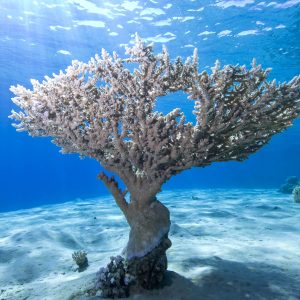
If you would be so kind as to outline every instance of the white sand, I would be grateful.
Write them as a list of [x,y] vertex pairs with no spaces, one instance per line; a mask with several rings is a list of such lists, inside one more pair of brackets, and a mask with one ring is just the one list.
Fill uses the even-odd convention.
[[[275,299],[290,300],[300,299],[300,204],[293,203],[292,196],[280,194],[272,190],[232,190],[192,190],[165,192],[159,195],[159,199],[168,206],[171,212],[172,224],[171,232],[172,248],[168,251],[169,265],[168,285],[163,289],[139,295],[133,295],[130,299],[232,300],[248,299],[263,300]],[[0,214],[0,300],[61,300],[68,299],[72,293],[92,283],[96,271],[107,264],[110,256],[119,254],[127,242],[128,228],[126,222],[110,196],[99,199],[82,200],[32,209]],[[73,250],[83,249],[87,251],[90,265],[86,271],[80,273],[76,272],[71,255]],[[88,299],[83,297],[76,299]]]

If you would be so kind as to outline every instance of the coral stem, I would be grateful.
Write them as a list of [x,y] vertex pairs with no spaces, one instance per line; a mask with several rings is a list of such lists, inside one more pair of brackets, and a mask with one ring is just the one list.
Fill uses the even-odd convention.
[[123,191],[119,188],[118,183],[112,175],[111,177],[107,176],[104,172],[102,172],[98,175],[98,179],[100,179],[105,185],[112,194],[117,204],[120,208],[124,214],[127,220],[127,216],[128,204],[125,198],[127,191],[126,189]]

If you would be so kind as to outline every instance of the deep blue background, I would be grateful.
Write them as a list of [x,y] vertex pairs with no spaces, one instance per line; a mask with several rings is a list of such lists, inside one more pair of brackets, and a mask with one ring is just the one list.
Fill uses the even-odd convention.
[[[224,64],[249,64],[254,56],[265,67],[272,67],[273,71],[270,77],[283,81],[289,80],[299,72],[299,31],[300,1],[281,1],[268,5],[272,1],[265,1],[263,5],[254,0],[230,1],[234,5],[228,6],[222,1],[156,1],[140,1],[135,10],[129,10],[125,2],[116,1],[110,5],[101,1],[71,1],[63,3],[59,1],[36,2],[35,1],[0,1],[0,163],[0,211],[12,210],[71,200],[77,198],[96,197],[107,192],[102,183],[95,178],[101,169],[97,162],[90,159],[80,160],[77,155],[61,155],[58,148],[50,142],[50,138],[31,138],[25,133],[17,133],[7,117],[12,109],[17,109],[9,99],[13,96],[9,91],[10,85],[21,84],[30,88],[30,78],[40,79],[68,66],[72,59],[87,60],[103,47],[110,51],[115,50],[123,55],[124,51],[120,44],[128,43],[136,31],[144,38],[156,41],[156,51],[161,49],[161,38],[177,37],[171,41],[164,40],[173,59],[179,55],[184,57],[192,54],[194,45],[199,49],[199,68],[206,68],[213,65],[217,57]],[[215,164],[207,168],[189,170],[171,179],[162,189],[220,187],[278,187],[288,175],[300,175],[300,120],[292,127],[272,139],[271,143],[242,163],[233,162]],[[158,100],[158,110],[166,111],[170,108],[182,107],[185,112],[192,106],[181,93]],[[96,20],[105,22],[105,27],[79,26],[77,20]],[[112,15],[105,16],[95,12],[93,4],[108,9],[112,9]],[[147,7],[162,9],[166,14],[140,14]],[[169,19],[170,25],[158,26],[155,22]],[[217,34],[224,30],[232,30],[229,36],[221,37]],[[257,30],[256,34],[238,35],[245,30]],[[72,28],[51,30],[50,26],[58,25]],[[183,22],[180,18],[193,15],[194,19]],[[62,55],[59,50],[69,51],[70,55]],[[169,3],[174,5],[169,8],[163,8]],[[215,32],[205,35],[200,32]],[[117,31],[117,36],[109,34]],[[140,23],[131,23],[132,19]]]

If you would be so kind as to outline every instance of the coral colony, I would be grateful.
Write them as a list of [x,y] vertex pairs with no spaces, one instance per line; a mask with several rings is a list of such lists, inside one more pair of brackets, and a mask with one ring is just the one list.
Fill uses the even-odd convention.
[[81,272],[85,270],[88,267],[88,263],[87,254],[85,251],[81,250],[77,251],[75,251],[72,255],[72,257],[74,261],[78,267],[78,271]]
[[[216,162],[235,160],[242,161],[268,143],[272,136],[286,129],[300,114],[300,76],[293,78],[290,82],[277,85],[275,80],[268,83],[267,79],[270,69],[265,70],[253,60],[252,67],[249,71],[244,66],[234,65],[226,65],[222,69],[217,61],[210,74],[205,71],[199,73],[197,49],[184,63],[180,57],[171,61],[167,48],[163,48],[161,54],[155,54],[151,45],[145,45],[137,35],[134,45],[126,49],[127,58],[120,58],[115,52],[111,56],[103,49],[101,57],[97,55],[87,63],[75,61],[64,72],[48,77],[42,83],[32,79],[33,90],[29,90],[19,85],[10,88],[15,95],[13,102],[23,110],[19,112],[13,111],[10,117],[20,122],[15,125],[17,131],[27,131],[32,136],[51,136],[55,144],[62,148],[61,153],[75,153],[96,159],[107,170],[116,174],[127,188],[122,192],[116,180],[102,172],[99,177],[110,191],[125,217],[130,227],[129,241],[123,253],[126,264],[119,258],[112,258],[111,266],[102,272],[98,284],[99,288],[112,286],[103,281],[116,282],[107,271],[121,265],[122,278],[130,276],[133,285],[149,289],[160,286],[167,268],[166,250],[172,245],[168,237],[170,227],[170,217],[168,209],[156,198],[163,184],[174,175],[193,167],[204,167]],[[154,110],[157,97],[167,95],[182,90],[194,104],[195,125],[186,121],[185,115],[177,108],[165,115]],[[121,295],[128,294],[123,281]],[[104,294],[114,297],[114,293],[106,290]],[[130,194],[129,201],[125,197],[127,190]]]
[[293,194],[294,200],[296,203],[300,203],[300,185],[298,186],[296,186],[293,191]]
[[279,192],[287,194],[292,194],[294,189],[298,186],[300,186],[300,180],[295,176],[291,176],[287,178],[284,184],[280,187]]

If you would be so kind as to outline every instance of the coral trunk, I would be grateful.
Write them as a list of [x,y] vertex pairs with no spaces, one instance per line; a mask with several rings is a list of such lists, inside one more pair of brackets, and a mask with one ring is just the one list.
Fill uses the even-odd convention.
[[130,231],[129,240],[124,252],[127,262],[127,269],[129,274],[133,277],[136,284],[146,289],[152,289],[160,286],[163,280],[165,272],[167,269],[167,261],[166,250],[171,246],[171,242],[168,238],[168,234],[170,227],[170,215],[168,209],[161,203],[155,199],[155,200],[142,207],[133,204],[134,202],[129,205],[127,217],[131,229]]

